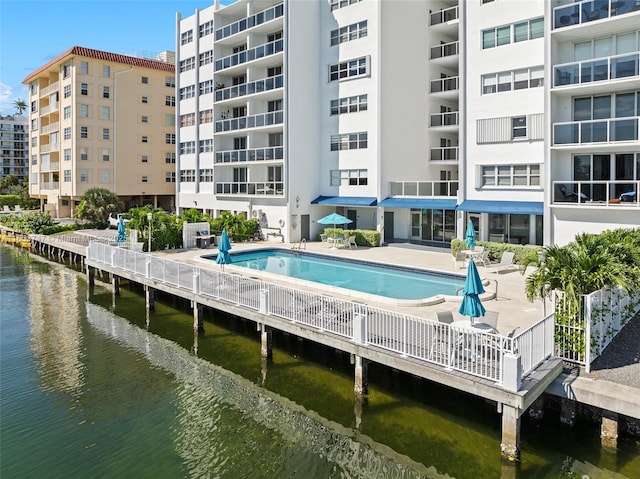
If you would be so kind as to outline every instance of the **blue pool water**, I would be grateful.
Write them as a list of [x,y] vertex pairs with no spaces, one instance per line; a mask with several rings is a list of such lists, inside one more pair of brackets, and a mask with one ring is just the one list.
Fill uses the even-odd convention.
[[[232,253],[233,265],[318,283],[400,300],[417,300],[440,295],[456,295],[457,291],[464,287],[464,278],[460,276],[430,271],[376,264],[342,258],[335,258],[303,252],[297,253],[279,249],[266,249]],[[204,258],[215,260],[216,255],[209,255]]]

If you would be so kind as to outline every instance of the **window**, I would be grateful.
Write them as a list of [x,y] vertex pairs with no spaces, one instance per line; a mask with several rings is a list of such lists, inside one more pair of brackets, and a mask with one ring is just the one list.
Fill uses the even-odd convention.
[[213,114],[211,109],[200,111],[200,115],[199,119],[201,124],[208,123],[213,121]]
[[110,98],[110,87],[108,86],[103,86],[103,90],[102,97],[107,99]]
[[144,135],[142,136],[141,137],[141,142],[144,143],[148,143],[148,136]]
[[511,26],[501,26],[503,27],[494,28],[482,31],[483,49],[492,48],[498,46],[504,45],[510,43],[510,36]]
[[63,173],[63,181],[66,182],[71,182],[71,170],[64,170]]
[[37,82],[32,82],[30,85],[30,90],[31,94],[36,94],[38,90],[38,86]]
[[165,163],[168,164],[175,164],[176,160],[176,156],[175,152],[166,152],[165,155]]
[[524,165],[490,165],[481,167],[482,175],[481,186],[504,187],[518,187],[522,186],[529,187],[540,187],[540,173],[541,169],[539,164],[526,164]]
[[38,143],[38,138],[39,137],[35,136],[31,138],[31,146],[33,147],[37,147]]
[[515,140],[527,139],[529,141],[540,141],[544,140],[544,113],[533,113],[526,115],[522,115],[511,117],[496,117],[476,120],[476,141],[479,144],[504,143],[509,143]]
[[86,83],[81,83],[80,92],[82,96],[87,96],[88,94],[88,84]]
[[362,149],[367,148],[367,132],[357,132],[359,133],[354,133],[335,135],[331,135],[331,151],[358,149]]
[[109,120],[110,118],[110,107],[105,107],[104,105],[101,109],[101,118],[104,120]]
[[165,105],[168,106],[175,106],[175,96],[165,96]]
[[181,33],[181,45],[184,45],[193,41],[193,30],[188,30],[188,31]]
[[247,138],[246,136],[244,137],[237,137],[233,138],[234,146],[234,150],[242,150],[246,149],[247,142]]
[[189,169],[185,170],[181,170],[180,173],[180,181],[183,182],[195,182],[195,170],[193,169]]
[[544,18],[540,17],[526,22],[520,23],[514,25],[514,42],[519,42],[538,38],[542,38],[544,34]]
[[88,148],[84,147],[80,148],[80,159],[83,161],[87,161],[88,159]]
[[210,93],[212,93],[214,89],[213,80],[206,80],[206,81],[199,83],[199,94],[202,95]]
[[63,161],[70,161],[71,159],[71,149],[67,148],[68,149],[64,149],[63,154]]
[[174,88],[175,86],[175,77],[171,76],[166,76],[165,79],[165,86],[168,87]]
[[543,37],[544,33],[544,20],[542,16],[538,18],[515,24],[502,26],[489,29],[482,31],[482,48],[486,49],[509,44],[513,41],[515,43]]
[[143,175],[142,177],[141,175],[141,182],[143,183],[147,183],[148,181],[148,177],[147,175]]
[[108,78],[110,77],[110,66],[106,65],[104,65],[103,68],[103,77]]
[[201,169],[199,172],[199,181],[202,182],[213,182],[213,169]]
[[71,127],[65,127],[63,131],[63,136],[64,140],[70,140],[71,138]]
[[71,95],[71,86],[69,85],[65,85],[63,88],[63,97],[66,98],[70,97]]
[[110,140],[110,129],[108,128],[103,128],[102,131],[102,139],[105,140]]
[[111,181],[111,175],[109,170],[102,170],[101,173],[101,179],[103,184],[109,184]]
[[108,149],[102,149],[102,160],[107,162],[110,161],[110,150]]
[[180,154],[194,154],[195,152],[195,141],[187,141],[189,142],[184,142],[180,143],[179,148],[180,146]]
[[271,147],[283,146],[283,133],[270,133],[268,137],[268,146]]
[[195,85],[190,85],[188,86],[180,89],[180,100],[191,98],[195,96]]
[[83,118],[88,118],[89,114],[89,109],[88,105],[85,104],[81,104],[80,107],[80,116]]
[[357,3],[362,0],[329,0],[330,6],[331,11],[351,5]]
[[234,54],[237,53],[239,53],[247,50],[247,46],[245,42],[244,44],[238,45],[234,47],[233,48],[232,50]]
[[31,118],[31,130],[37,130],[38,128],[38,120],[37,118],[33,118],[32,120]]
[[330,38],[330,44],[331,46],[365,37],[367,36],[367,20],[356,23],[331,31]]
[[277,76],[282,74],[282,67],[280,64],[279,66],[267,68],[267,77],[272,77]]
[[544,70],[542,66],[538,66],[525,69],[487,74],[481,76],[482,94],[489,94],[513,90],[518,90],[530,88],[540,87],[544,85]]
[[512,117],[512,135],[513,139],[519,138],[523,139],[527,137],[527,133],[526,116],[522,116],[518,117]]
[[71,106],[65,106],[63,112],[63,118],[66,119],[70,119],[71,117]]
[[85,183],[89,182],[89,170],[85,169],[81,169],[79,173],[80,182]]
[[199,54],[199,66],[202,66],[213,62],[213,50],[209,50]]
[[165,136],[165,144],[175,144],[176,142],[176,137],[175,133],[166,133]]
[[199,26],[199,37],[202,37],[211,34],[213,31],[213,21],[211,20]]
[[180,73],[188,71],[195,68],[195,57],[190,57],[188,58],[180,61],[179,65],[179,69]]
[[170,183],[175,183],[176,181],[176,174],[173,170],[172,172],[165,172],[165,182]]
[[336,100],[332,100],[330,106],[330,114],[334,115],[346,113],[350,113],[367,110],[368,99],[366,94],[362,95],[341,98]]
[[143,114],[140,119],[141,123],[146,124],[148,124],[148,116],[144,116]]
[[141,163],[148,163],[148,156],[146,155],[142,155],[141,158]]
[[141,99],[141,103],[146,104],[148,103],[148,97],[146,96],[142,96]]
[[347,185],[354,186],[364,186],[368,184],[368,171],[365,169],[346,169],[342,170],[330,170],[330,182],[331,186],[343,186]]
[[37,155],[32,155],[31,158],[31,164],[33,165],[37,165]]
[[213,152],[213,139],[206,139],[204,140],[199,140],[199,152],[202,153],[209,152]]
[[146,76],[141,76],[141,83],[144,84],[148,84],[149,82],[149,78]]
[[369,57],[367,56],[343,62],[329,66],[329,81],[337,81],[352,78],[356,78],[368,75],[369,71]]
[[69,78],[71,75],[71,65],[69,64],[65,65],[63,65],[62,70],[63,75],[63,79]]
[[81,61],[80,64],[80,70],[81,74],[85,74],[85,75],[89,73],[89,65],[87,61]]
[[270,112],[281,111],[283,107],[282,105],[283,103],[282,99],[277,99],[279,100],[274,100],[268,101],[267,107],[268,107],[267,111]]

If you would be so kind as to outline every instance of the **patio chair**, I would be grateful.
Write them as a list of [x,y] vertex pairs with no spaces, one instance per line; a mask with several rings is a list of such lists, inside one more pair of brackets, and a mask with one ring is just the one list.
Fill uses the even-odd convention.
[[484,317],[478,319],[482,322],[489,325],[492,328],[493,332],[497,333],[498,331],[497,325],[498,323],[499,313],[494,311],[486,311]]
[[9,206],[7,205],[3,205],[3,211],[6,212],[11,212],[11,210]]
[[350,250],[351,248],[352,250],[352,246],[356,248],[357,248],[356,237],[355,235],[352,235],[348,237],[348,238],[346,246],[348,246]]
[[514,262],[514,252],[504,251],[502,255],[501,259],[499,263],[493,263],[488,265],[487,268],[494,270],[496,274],[499,274],[501,271],[517,269],[517,265]]
[[463,252],[459,252],[453,257],[454,269],[463,268],[465,267],[466,263],[466,254]]
[[328,242],[328,235],[326,234],[320,234],[321,242],[327,244]]
[[482,264],[485,268],[485,270],[487,266],[491,264],[489,257],[489,251],[486,250],[482,252],[482,253],[479,257],[475,258],[475,262],[479,264]]
[[435,313],[437,321],[441,323],[449,324],[453,323],[454,319],[452,311],[439,311]]

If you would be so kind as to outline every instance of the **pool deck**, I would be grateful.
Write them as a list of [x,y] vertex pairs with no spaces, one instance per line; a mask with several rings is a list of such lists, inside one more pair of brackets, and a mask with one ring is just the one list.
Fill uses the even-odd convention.
[[[488,291],[483,297],[483,304],[487,310],[499,312],[498,330],[505,335],[516,328],[524,329],[542,319],[544,315],[544,306],[542,301],[538,300],[531,302],[525,296],[524,289],[526,276],[515,270],[498,273],[480,266],[478,270],[483,279],[489,279],[489,284],[484,288]],[[320,242],[308,242],[305,251],[324,254],[338,258],[345,258],[411,267],[465,275],[466,268],[455,268],[452,256],[448,249],[433,248],[405,243],[396,243],[377,248],[359,247],[355,249],[342,248],[333,249]],[[358,298],[357,300],[374,306],[435,320],[436,311],[454,310],[454,316],[458,319],[464,319],[457,312],[460,305],[459,301],[449,300],[435,304],[415,306],[400,306],[370,299],[365,300]],[[216,254],[217,248],[205,249],[176,250],[152,253],[171,259],[214,269],[222,268],[213,262],[201,260],[199,256]],[[280,248],[291,251],[293,244],[271,242],[253,242],[249,243],[233,243],[231,252],[260,248]],[[278,281],[277,275],[270,275],[270,281]],[[249,272],[253,276],[260,275],[254,269]],[[351,299],[348,292],[340,297]],[[497,298],[495,294],[496,280],[498,285]],[[332,290],[331,294],[336,297],[336,291]],[[233,271],[242,272],[242,267]],[[528,269],[526,275],[534,270]],[[311,290],[315,288],[306,286]]]

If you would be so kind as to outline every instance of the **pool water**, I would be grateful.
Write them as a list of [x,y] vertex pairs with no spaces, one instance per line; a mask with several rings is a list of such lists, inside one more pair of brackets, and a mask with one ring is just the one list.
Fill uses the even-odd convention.
[[[232,265],[341,288],[399,300],[418,300],[440,295],[455,296],[464,286],[464,276],[389,265],[383,265],[341,258],[336,258],[304,252],[296,253],[279,249],[265,249],[231,253]],[[210,255],[203,258],[215,260],[216,255]]]

